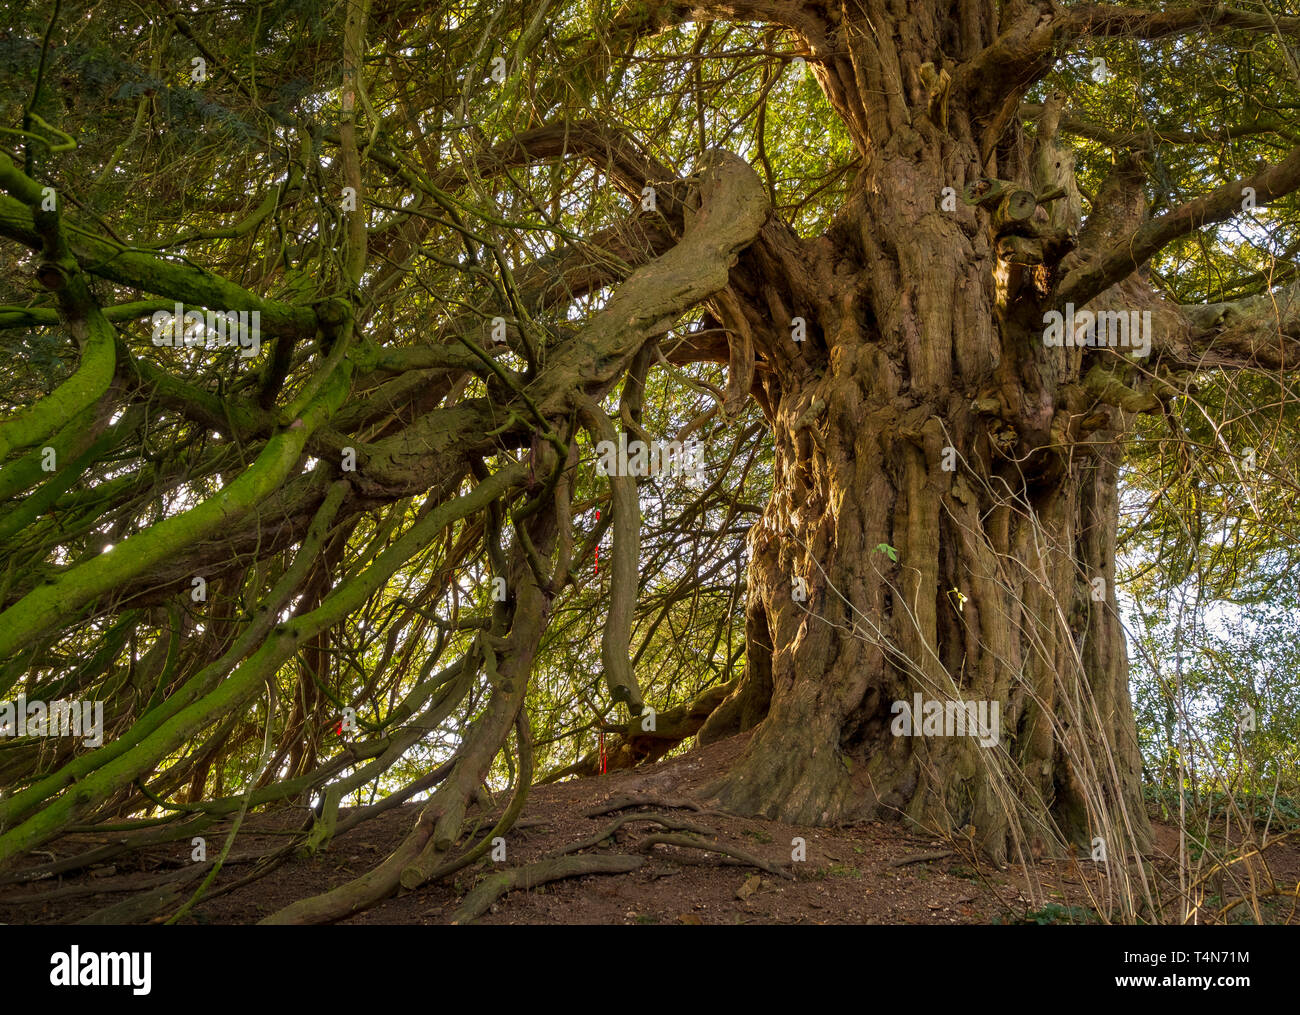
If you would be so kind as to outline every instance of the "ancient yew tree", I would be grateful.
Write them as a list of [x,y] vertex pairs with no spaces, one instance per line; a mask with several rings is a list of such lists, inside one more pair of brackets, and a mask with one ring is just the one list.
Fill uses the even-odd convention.
[[[0,698],[103,702],[103,743],[32,734],[0,741],[0,868],[34,868],[33,851],[72,831],[112,825],[111,854],[206,833],[226,842],[249,812],[296,808],[303,830],[244,878],[413,797],[420,816],[402,846],[357,881],[275,913],[274,921],[328,921],[467,867],[516,819],[532,781],[613,766],[641,764],[680,746],[748,733],[743,753],[708,789],[712,807],[815,825],[896,816],[1008,859],[1103,839],[1114,856],[1144,850],[1149,838],[1114,577],[1125,436],[1175,419],[1206,376],[1286,374],[1300,359],[1294,259],[1300,182],[1300,18],[1273,5],[715,0],[697,2],[306,0],[201,5],[108,2],[11,7],[1,37],[0,231],[3,412],[0,433]],[[993,705],[987,735],[898,735],[899,702]],[[215,851],[190,882],[129,914],[149,917],[232,880]],[[466,809],[497,791],[496,827],[469,826]],[[1225,429],[1210,454],[1240,455]],[[603,441],[625,465],[597,468]]]

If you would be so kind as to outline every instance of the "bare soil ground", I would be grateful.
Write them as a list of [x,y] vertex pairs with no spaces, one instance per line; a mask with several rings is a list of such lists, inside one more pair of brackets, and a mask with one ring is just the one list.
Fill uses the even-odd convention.
[[[743,749],[745,737],[738,737],[641,769],[532,789],[519,824],[506,837],[506,860],[481,859],[451,879],[388,899],[346,922],[361,924],[437,924],[451,922],[469,891],[487,875],[538,861],[606,828],[620,816],[664,815],[707,830],[693,840],[746,855],[768,867],[694,846],[645,842],[650,834],[691,835],[636,819],[577,855],[622,853],[645,857],[643,865],[627,873],[578,876],[512,892],[493,904],[477,921],[488,924],[972,924],[1031,922],[1094,922],[1114,904],[1103,867],[1084,857],[1037,858],[1028,872],[1014,864],[1000,870],[965,844],[920,835],[897,822],[875,822],[834,829],[804,827],[671,806],[690,799]],[[378,816],[337,837],[322,854],[291,858],[265,877],[202,902],[182,923],[250,924],[296,900],[342,884],[372,868],[395,848],[412,825],[420,805],[413,803]],[[190,864],[189,840],[159,846],[80,871],[27,884],[0,885],[0,924],[75,923],[130,897],[144,885]],[[249,817],[215,888],[232,884],[250,869],[240,858],[276,848],[301,817]],[[1176,827],[1156,822],[1156,848],[1146,867],[1154,895],[1174,906],[1178,887]],[[1300,883],[1300,835],[1267,850],[1267,874],[1283,886]],[[67,857],[105,843],[106,835],[82,835],[61,840],[38,860]],[[1259,915],[1268,923],[1300,923],[1295,899],[1263,899]],[[505,801],[469,814],[471,829],[479,819],[475,840],[491,828]],[[792,862],[792,839],[804,838],[807,859]],[[630,797],[647,803],[595,814]],[[1255,920],[1248,907],[1237,907],[1231,921]],[[1266,869],[1257,859],[1252,866],[1258,884]],[[221,848],[220,840],[208,839],[210,856]],[[1043,886],[1036,904],[1031,879]],[[1245,883],[1245,864],[1233,868]],[[1221,888],[1210,882],[1206,896]],[[1231,880],[1222,890],[1235,895]]]

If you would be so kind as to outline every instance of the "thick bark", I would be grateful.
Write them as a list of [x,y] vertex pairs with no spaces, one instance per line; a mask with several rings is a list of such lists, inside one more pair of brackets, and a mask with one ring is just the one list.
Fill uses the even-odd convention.
[[[1077,348],[1044,347],[1042,316],[1067,268],[1081,275],[1144,220],[1139,191],[1118,167],[1109,193],[1110,207],[1076,242],[1080,206],[1069,153],[1055,141],[1059,97],[1042,112],[1036,144],[1002,145],[1004,164],[986,158],[975,117],[944,90],[891,86],[866,102],[862,75],[838,77],[832,65],[818,79],[869,153],[842,214],[827,236],[807,243],[772,225],[742,259],[733,279],[758,349],[776,367],[757,376],[775,439],[775,489],[762,518],[751,530],[746,675],[700,733],[701,741],[757,726],[742,758],[708,792],[723,808],[813,824],[898,815],[942,834],[973,826],[976,842],[997,859],[1097,837],[1143,849],[1149,842],[1127,678],[1127,661],[1113,588],[1118,464],[1114,438],[1126,419],[1101,403],[1110,385],[1083,377],[1101,358]],[[926,702],[970,702],[999,707],[997,737],[895,734],[896,704],[919,696]],[[920,64],[925,26],[898,24],[894,51],[849,47],[861,67]],[[1002,201],[942,207],[944,187],[960,195],[982,178],[1010,180],[1016,188]],[[1092,309],[1152,306],[1150,291],[1133,284],[1100,293]],[[794,345],[786,310],[807,319],[808,342]],[[1159,408],[1158,399],[1141,397],[1127,408]]]

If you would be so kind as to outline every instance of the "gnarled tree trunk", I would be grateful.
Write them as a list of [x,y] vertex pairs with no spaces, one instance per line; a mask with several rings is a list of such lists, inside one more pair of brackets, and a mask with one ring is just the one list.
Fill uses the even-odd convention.
[[[822,83],[867,154],[844,210],[827,236],[806,242],[772,223],[733,273],[740,300],[720,301],[718,315],[731,332],[752,332],[774,369],[759,373],[759,394],[774,432],[776,461],[773,497],[751,533],[747,676],[700,733],[703,741],[757,725],[740,763],[711,790],[727,808],[815,824],[897,814],[940,832],[966,831],[997,858],[1064,839],[1084,844],[1119,833],[1141,848],[1149,837],[1138,785],[1140,766],[1127,683],[1127,659],[1112,586],[1117,517],[1115,430],[1124,422],[1087,393],[1081,349],[1045,347],[1042,322],[1061,276],[1140,215],[1140,189],[1113,187],[1131,210],[1077,234],[1080,208],[1069,153],[1055,143],[1056,101],[1047,104],[1030,158],[997,156],[1031,149],[1018,130],[990,156],[979,151],[985,131],[926,60],[925,23],[894,20],[893,52],[869,40],[865,16],[844,10],[837,37],[851,55],[827,61]],[[896,735],[897,702],[913,703],[984,702],[1000,720],[988,736]],[[974,203],[999,180],[1015,183],[1022,204]],[[911,87],[858,92],[865,80],[899,78]],[[806,319],[806,341],[791,339],[796,317]]]

